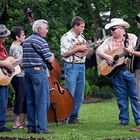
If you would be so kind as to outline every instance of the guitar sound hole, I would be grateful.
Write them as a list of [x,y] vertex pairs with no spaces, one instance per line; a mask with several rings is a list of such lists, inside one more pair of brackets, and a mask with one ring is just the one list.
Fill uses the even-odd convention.
[[13,73],[11,70],[7,70],[7,74],[8,76],[12,76],[12,72]]
[[117,55],[114,56],[114,61],[117,61],[119,58],[119,56]]

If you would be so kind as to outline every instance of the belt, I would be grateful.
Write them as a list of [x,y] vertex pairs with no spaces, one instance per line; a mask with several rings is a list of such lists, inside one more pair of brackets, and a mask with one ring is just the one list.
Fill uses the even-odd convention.
[[83,62],[84,63],[72,62],[68,62],[64,61],[65,63],[74,64],[86,64]]

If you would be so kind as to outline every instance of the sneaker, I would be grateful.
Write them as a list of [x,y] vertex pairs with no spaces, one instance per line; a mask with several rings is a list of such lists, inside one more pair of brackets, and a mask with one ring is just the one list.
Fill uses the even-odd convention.
[[0,132],[8,132],[12,131],[12,129],[5,127],[0,127]]

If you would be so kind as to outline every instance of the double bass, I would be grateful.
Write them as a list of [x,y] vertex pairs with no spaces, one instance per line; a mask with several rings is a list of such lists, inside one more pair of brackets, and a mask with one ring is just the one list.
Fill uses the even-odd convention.
[[74,106],[74,102],[73,98],[68,89],[65,88],[60,85],[59,80],[61,72],[61,68],[59,63],[56,59],[55,61],[53,61],[51,65],[52,65],[52,70],[49,71],[50,73],[49,81],[50,85],[50,106],[47,116],[48,114],[48,122],[54,122],[59,123],[57,122],[62,121],[69,117],[73,110]]
[[[57,125],[59,121],[62,121],[69,117],[73,110],[74,106],[74,101],[72,96],[68,89],[65,88],[60,85],[59,81],[61,73],[61,67],[57,59],[56,59],[50,64],[49,62],[48,64],[50,76],[49,75],[50,92],[50,104],[49,111],[47,112],[48,122],[50,123],[55,122]],[[30,25],[32,26],[34,19],[32,15],[32,8],[28,7],[27,10],[27,15]]]

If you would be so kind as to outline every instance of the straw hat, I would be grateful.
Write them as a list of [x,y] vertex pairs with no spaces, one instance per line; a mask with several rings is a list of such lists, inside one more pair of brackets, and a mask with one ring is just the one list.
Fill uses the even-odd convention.
[[105,29],[109,29],[114,26],[123,26],[125,28],[129,28],[130,27],[129,23],[128,23],[122,19],[120,18],[112,18],[110,23],[109,23],[105,25]]
[[5,37],[9,35],[10,35],[11,32],[9,32],[11,31],[7,29],[5,25],[1,24],[0,25],[0,37]]

